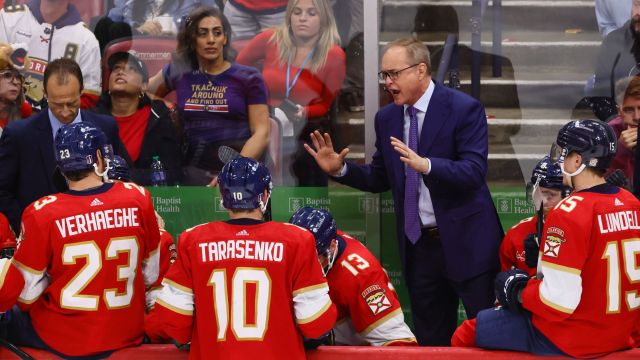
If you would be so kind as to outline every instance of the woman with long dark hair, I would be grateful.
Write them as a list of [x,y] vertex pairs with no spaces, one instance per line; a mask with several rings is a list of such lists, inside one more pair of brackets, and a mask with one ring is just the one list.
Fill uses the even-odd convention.
[[259,72],[254,68],[233,63],[230,44],[230,25],[222,13],[214,7],[195,9],[187,18],[183,27],[178,34],[178,46],[171,63],[152,78],[149,85],[150,91],[158,96],[163,96],[172,91],[176,91],[178,108],[184,132],[185,148],[185,184],[190,185],[200,185],[215,184],[216,173],[224,166],[218,155],[218,149],[223,145],[233,147],[243,156],[261,160],[268,144],[269,136],[269,125],[266,87]]

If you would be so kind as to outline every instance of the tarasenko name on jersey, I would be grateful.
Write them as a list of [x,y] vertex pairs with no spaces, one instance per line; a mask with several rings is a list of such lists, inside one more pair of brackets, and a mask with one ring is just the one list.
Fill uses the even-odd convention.
[[251,240],[225,240],[205,243],[198,244],[201,250],[202,262],[219,261],[229,259],[251,259],[256,260],[282,262],[284,247],[282,243],[266,242]]
[[61,219],[57,219],[55,222],[60,234],[63,238],[67,236],[72,236],[80,234],[108,229],[131,227],[140,227],[138,213],[139,208],[117,208],[115,209],[103,210],[75,215]]

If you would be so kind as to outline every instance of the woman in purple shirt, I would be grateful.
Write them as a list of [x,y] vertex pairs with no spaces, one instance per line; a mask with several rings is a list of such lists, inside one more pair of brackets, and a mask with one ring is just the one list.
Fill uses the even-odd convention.
[[163,96],[172,91],[176,91],[178,108],[181,118],[186,146],[185,157],[185,185],[213,185],[217,184],[216,175],[223,165],[218,156],[218,148],[223,145],[235,148],[241,155],[258,159],[262,158],[268,144],[269,132],[267,93],[266,87],[259,71],[251,67],[232,63],[230,57],[230,26],[226,18],[217,9],[204,7],[195,10],[186,18],[185,25],[178,33],[178,46],[171,63],[152,78],[149,83],[150,91],[159,96]]

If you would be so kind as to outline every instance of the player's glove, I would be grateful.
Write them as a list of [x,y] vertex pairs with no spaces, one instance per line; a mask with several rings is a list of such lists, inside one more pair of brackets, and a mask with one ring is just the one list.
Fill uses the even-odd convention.
[[537,266],[539,250],[539,244],[536,239],[536,235],[533,233],[529,233],[524,240],[525,260],[526,265],[532,268],[536,268]]
[[332,345],[334,342],[334,334],[332,329],[330,331],[321,336],[322,337],[312,339],[306,338],[303,339],[303,342],[305,350],[313,350],[317,348],[321,345]]
[[625,175],[623,170],[619,169],[617,169],[605,178],[605,179],[608,184],[620,187],[626,187],[628,181]]
[[521,302],[518,299],[519,293],[526,285],[529,279],[528,275],[525,271],[518,269],[512,269],[510,270],[498,273],[495,280],[495,293],[498,300],[503,307],[516,312],[521,310],[522,306]]

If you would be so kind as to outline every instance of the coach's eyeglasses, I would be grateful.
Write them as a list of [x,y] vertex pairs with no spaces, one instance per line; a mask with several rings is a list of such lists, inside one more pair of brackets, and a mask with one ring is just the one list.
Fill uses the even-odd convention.
[[398,70],[394,70],[382,71],[378,72],[378,74],[379,80],[384,81],[388,78],[392,80],[393,81],[397,80],[401,72],[419,65],[422,63],[416,63],[418,64],[411,65],[405,68]]
[[7,70],[3,71],[0,71],[0,79],[6,80],[11,82],[16,80],[20,83],[24,83],[24,78],[22,74],[19,71],[15,70]]

